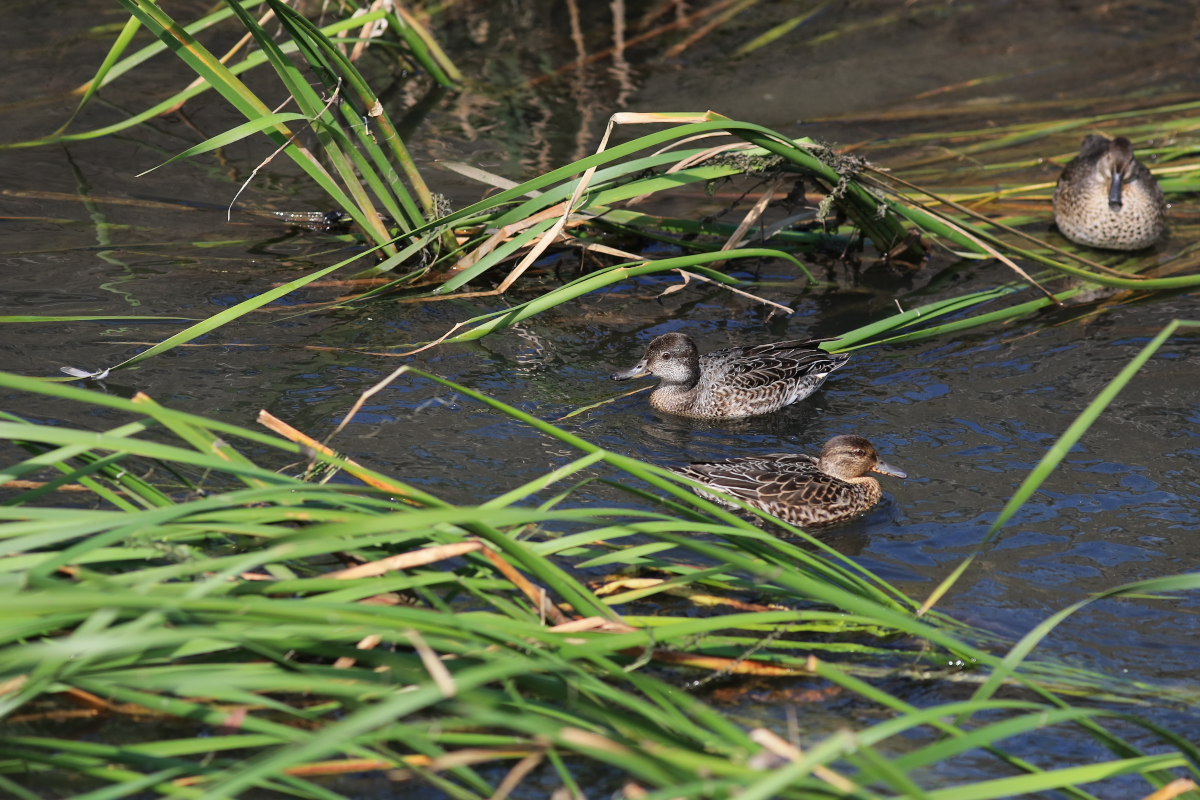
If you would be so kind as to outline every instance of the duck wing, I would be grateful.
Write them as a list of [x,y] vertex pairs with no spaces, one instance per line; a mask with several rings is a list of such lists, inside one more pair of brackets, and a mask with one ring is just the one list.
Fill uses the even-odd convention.
[[849,354],[830,354],[818,348],[819,344],[830,339],[794,340],[718,351],[701,356],[701,371],[706,377],[711,395],[720,402],[744,409],[747,414],[761,413],[787,405],[806,396],[816,390],[830,373],[844,365],[849,358]]
[[820,471],[816,458],[799,454],[772,454],[765,456],[714,462],[700,462],[673,469],[678,473],[704,484],[713,491],[700,494],[726,507],[737,508],[720,495],[733,496],[793,524],[811,526],[841,521],[871,506],[864,487],[844,481]]
[[744,458],[707,462],[696,462],[671,469],[676,472],[727,494],[732,494],[746,500],[754,500],[759,487],[772,483],[778,478],[790,476],[804,479],[825,475],[820,471],[816,457],[801,454],[780,453]]

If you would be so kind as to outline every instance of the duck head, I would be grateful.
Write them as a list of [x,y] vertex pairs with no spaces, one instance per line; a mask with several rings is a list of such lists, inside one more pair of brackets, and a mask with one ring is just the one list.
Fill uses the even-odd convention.
[[642,359],[630,369],[616,372],[611,375],[611,379],[619,381],[652,375],[660,378],[664,384],[691,386],[695,384],[699,376],[699,353],[694,341],[683,333],[668,333],[655,338],[649,345]]
[[1123,188],[1134,178],[1136,163],[1131,141],[1125,137],[1108,138],[1097,134],[1091,134],[1086,137],[1082,143],[1078,158],[1085,163],[1090,162],[1093,169],[1109,184],[1108,199],[1109,207],[1115,212],[1121,210],[1123,203]]
[[859,435],[840,435],[829,440],[825,445],[820,456],[819,467],[823,472],[843,480],[848,480],[861,477],[872,471],[900,478],[907,478],[905,472],[883,461],[870,441]]

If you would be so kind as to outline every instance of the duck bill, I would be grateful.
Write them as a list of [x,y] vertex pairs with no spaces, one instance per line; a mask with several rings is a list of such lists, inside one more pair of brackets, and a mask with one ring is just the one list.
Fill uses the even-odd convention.
[[646,367],[646,362],[643,360],[628,370],[619,371],[614,373],[610,376],[612,380],[621,381],[633,379],[645,376],[650,374]]
[[1114,211],[1119,211],[1122,207],[1122,194],[1124,179],[1120,170],[1114,170],[1110,186],[1108,202],[1110,209]]
[[898,468],[882,461],[880,461],[873,469],[873,471],[879,473],[902,479],[906,478],[907,474]]

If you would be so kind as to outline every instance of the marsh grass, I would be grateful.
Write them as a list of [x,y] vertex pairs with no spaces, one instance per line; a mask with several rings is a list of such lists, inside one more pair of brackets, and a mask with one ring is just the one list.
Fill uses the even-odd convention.
[[[579,454],[553,471],[475,506],[457,506],[316,446],[162,407],[143,395],[129,399],[3,374],[2,388],[127,418],[103,433],[4,415],[0,436],[27,452],[0,473],[7,490],[0,512],[0,577],[6,612],[0,623],[0,783],[15,796],[34,798],[44,781],[84,781],[99,798],[117,789],[187,797],[235,796],[255,788],[294,797],[341,797],[329,775],[382,770],[399,784],[420,779],[454,797],[491,797],[535,768],[575,787],[591,763],[660,797],[804,797],[827,791],[866,797],[1004,797],[1058,789],[1085,798],[1087,782],[1139,774],[1152,790],[1198,769],[1193,743],[1126,710],[1148,702],[1195,706],[1195,693],[1112,679],[1036,658],[1035,649],[1064,619],[1096,599],[1194,591],[1200,579],[1190,574],[1131,584],[1061,611],[1011,646],[931,610],[802,531],[782,540],[695,495],[671,472],[607,450],[464,386],[409,368],[396,378],[437,383],[541,433]],[[683,687],[751,678],[822,685],[893,713],[854,731],[790,742],[765,729],[748,729]],[[995,524],[1002,526],[1163,341],[1194,322],[1164,329],[1055,443]],[[1111,758],[1041,769],[1005,747],[1007,739],[1049,727],[1089,739]],[[938,770],[982,752],[1007,765],[1012,775],[938,790],[921,785]],[[917,708],[893,692],[907,679],[974,685],[971,697]],[[599,475],[628,490],[638,507],[571,507],[572,487]],[[105,727],[130,719],[117,740],[79,741],[69,732],[81,706]],[[305,479],[305,461],[344,472],[347,478],[318,484]],[[1152,756],[1127,740],[1136,729],[1157,745]],[[675,599],[653,615],[638,614],[642,602]],[[63,505],[59,494],[72,487],[90,499]],[[271,426],[302,442],[310,441],[275,420]],[[660,512],[644,508],[655,497],[667,499]],[[598,566],[616,573],[596,583]]]
[[[805,262],[822,241],[867,242],[882,259],[919,267],[925,251],[940,250],[952,259],[997,260],[1007,266],[1016,282],[938,304],[939,312],[902,313],[875,326],[875,340],[854,331],[838,348],[938,335],[1021,317],[1065,301],[1089,285],[1142,293],[1200,287],[1190,254],[1105,264],[1076,247],[1048,244],[1043,232],[1028,230],[1037,216],[1017,215],[996,205],[1012,201],[1004,190],[963,191],[961,161],[1000,151],[1010,160],[971,170],[970,174],[1026,168],[1041,161],[1049,143],[1053,160],[1066,161],[1081,132],[1121,125],[1127,135],[1156,132],[1159,145],[1138,151],[1161,160],[1167,192],[1195,189],[1200,161],[1184,137],[1196,126],[1195,103],[1174,103],[1142,110],[938,134],[938,141],[956,143],[929,154],[930,135],[899,136],[882,147],[853,149],[889,157],[887,171],[861,157],[713,113],[615,114],[596,154],[516,184],[473,167],[455,168],[500,190],[461,210],[447,211],[420,176],[396,127],[356,65],[365,49],[382,43],[428,75],[429,83],[452,87],[461,76],[427,31],[399,6],[317,26],[280,1],[233,4],[189,24],[182,25],[149,0],[121,0],[132,16],[80,101],[169,49],[198,74],[198,82],[122,125],[129,126],[214,88],[248,121],[175,157],[196,157],[244,137],[264,135],[355,221],[372,247],[289,284],[292,292],[337,271],[375,277],[383,282],[336,305],[364,304],[403,292],[409,302],[502,295],[521,281],[532,282],[539,296],[461,321],[434,342],[408,342],[394,348],[401,355],[439,343],[478,339],[612,285],[650,275],[697,277],[753,294],[754,283],[729,277],[727,265],[773,259],[790,263],[800,281],[818,285]],[[681,220],[653,212],[653,200],[658,196],[740,179],[759,200],[737,222]],[[274,289],[187,329],[107,370],[127,367],[238,320],[288,293]],[[547,291],[528,278],[531,265],[550,250],[574,249],[592,258],[592,271]],[[766,207],[797,185],[818,190],[819,203],[806,217],[809,230],[797,232],[773,223]],[[297,110],[272,109],[240,80],[241,73],[268,66]],[[237,22],[256,51],[216,57],[199,39]],[[670,243],[682,254],[654,259],[611,247],[612,236]],[[64,129],[50,138],[8,146],[24,146],[103,135],[121,127],[71,134]],[[609,137],[617,126],[658,129],[609,146]],[[1046,204],[1052,185],[1027,183],[1013,190]],[[142,25],[160,40],[129,52]],[[386,36],[349,36],[381,21],[389,22]],[[1002,296],[1012,301],[1004,307],[981,310]],[[927,323],[952,312],[956,320],[938,325]]]
[[[0,374],[6,393],[116,420],[107,431],[2,413],[0,435],[12,454],[0,472],[0,789],[17,798],[39,798],[59,783],[78,797],[232,797],[255,791],[304,798],[344,797],[336,775],[380,772],[403,792],[419,781],[455,798],[506,797],[534,772],[578,797],[598,768],[629,796],[653,798],[993,798],[1052,792],[1087,799],[1089,783],[1133,775],[1159,800],[1193,790],[1200,756],[1187,736],[1147,721],[1139,711],[1166,706],[1196,710],[1195,689],[1121,680],[1038,657],[1037,646],[1089,602],[1195,591],[1200,578],[1184,574],[1118,587],[1051,616],[1012,644],[939,613],[936,602],[973,563],[970,557],[924,604],[797,528],[785,540],[697,496],[673,472],[620,455],[438,375],[404,367],[394,378],[443,386],[551,439],[573,454],[550,472],[475,505],[454,505],[418,488],[418,476],[384,476],[265,416],[275,434],[72,386]],[[486,294],[519,279],[533,283],[536,297],[463,321],[439,341],[474,340],[623,281],[678,272],[753,291],[720,267],[738,259],[782,259],[806,282],[808,254],[818,241],[866,239],[878,254],[939,248],[959,259],[1006,259],[1020,270],[1006,283],[913,307],[844,334],[837,350],[952,336],[973,327],[1015,321],[1098,286],[1140,293],[1196,288],[1200,279],[1139,258],[1100,263],[1070,247],[1051,248],[1006,228],[1030,228],[1051,186],[1027,182],[998,191],[963,186],[945,162],[926,153],[889,160],[905,184],[865,161],[717,114],[630,115],[615,121],[662,127],[515,186],[478,174],[503,189],[483,201],[447,214],[415,171],[389,118],[368,114],[376,99],[338,38],[385,13],[315,26],[280,2],[232,4],[183,27],[153,2],[121,0],[133,16],[80,101],[169,48],[205,79],[122,124],[130,126],[213,87],[248,121],[182,155],[192,158],[246,136],[265,135],[357,222],[371,248],[195,323],[111,369],[127,367],[191,342],[340,270],[383,277],[387,283],[348,302],[366,303],[399,292],[421,300]],[[810,231],[777,231],[753,208],[735,222],[700,222],[656,214],[643,198],[734,179],[780,187],[797,178],[822,190]],[[1027,168],[1049,141],[1065,159],[1082,129],[1190,130],[1194,105],[960,134],[957,157],[1003,153],[993,172]],[[846,719],[843,731],[783,737],[703,698],[709,686],[732,687],[744,702],[749,681],[814,688],[882,713]],[[1099,394],[1031,472],[993,526],[997,534],[1165,339],[1196,325],[1182,321],[1166,329]],[[593,271],[548,290],[525,274],[531,252],[584,247],[608,257]],[[404,52],[437,83],[453,84],[458,75],[430,37],[400,15]],[[228,67],[199,40],[236,18],[259,49]],[[1160,145],[1167,192],[1194,191],[1198,166],[1188,145]],[[1048,731],[1083,742],[1080,761],[1043,765],[1019,737]],[[277,112],[248,90],[238,75],[269,66],[298,109]],[[618,253],[611,233],[687,244],[684,254],[663,260]],[[997,777],[946,784],[939,776],[984,759]],[[576,494],[597,480],[624,502],[576,507]],[[915,680],[944,690],[920,708],[905,697]],[[918,152],[928,137],[912,137],[869,154]],[[63,129],[39,144],[112,133]],[[140,25],[160,40],[127,54]],[[2,321],[29,324],[85,318],[9,316]],[[267,14],[288,34],[277,44]]]
[[[400,9],[376,7],[320,28],[279,0],[225,4],[223,8],[187,25],[180,24],[156,3],[145,0],[121,0],[131,17],[92,80],[80,89],[83,95],[74,116],[58,131],[44,139],[6,144],[14,148],[90,139],[114,133],[175,109],[205,91],[215,90],[248,121],[166,161],[202,154],[255,134],[263,134],[329,196],[373,242],[390,255],[396,252],[389,224],[403,231],[414,227],[436,213],[437,203],[412,161],[387,112],[354,64],[367,44],[387,42],[443,86],[452,86],[461,76],[426,30]],[[68,127],[99,90],[165,52],[174,53],[196,73],[197,81],[151,108],[120,123],[92,131],[68,132]],[[273,109],[238,76],[263,65],[271,66],[289,101]],[[246,38],[224,56],[215,55],[197,37],[220,29],[234,19],[245,29]],[[128,53],[141,26],[160,40]],[[359,40],[348,35],[351,31],[378,31],[377,23],[387,23],[384,37],[375,32]],[[316,137],[317,150],[305,146],[301,137],[307,131]],[[281,45],[268,27],[278,26],[285,34]],[[249,40],[256,45],[253,53],[242,53]],[[293,58],[308,67],[303,72]],[[282,110],[293,103],[296,111]]]

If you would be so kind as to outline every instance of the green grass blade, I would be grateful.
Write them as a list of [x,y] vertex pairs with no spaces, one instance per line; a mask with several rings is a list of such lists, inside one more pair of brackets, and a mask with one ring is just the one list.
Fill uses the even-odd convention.
[[157,344],[109,368],[110,371],[128,367],[205,335],[233,321],[337,270],[357,259],[359,255],[350,259],[312,273],[267,291],[255,297],[237,304],[179,332]]
[[192,147],[151,168],[140,173],[135,177],[141,177],[162,167],[177,161],[224,147],[267,129],[274,128],[283,123],[295,121],[309,121],[305,115],[292,112],[279,112],[248,121]]
[[66,131],[78,115],[94,96],[113,71],[115,65],[120,61],[121,57],[141,27],[140,23],[135,17],[131,17],[125,24],[114,41],[93,78],[87,82],[84,94],[70,116],[54,135],[61,135]]
[[1021,484],[992,524],[985,538],[971,555],[956,567],[954,571],[939,584],[922,606],[923,610],[933,607],[953,586],[975,560],[980,552],[991,543],[1002,528],[1022,507],[1063,460],[1120,392],[1131,382],[1141,368],[1176,331],[1182,328],[1199,328],[1200,321],[1173,320],[1126,365],[1082,411],[1055,442]]

